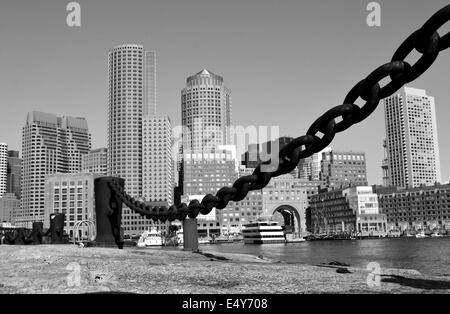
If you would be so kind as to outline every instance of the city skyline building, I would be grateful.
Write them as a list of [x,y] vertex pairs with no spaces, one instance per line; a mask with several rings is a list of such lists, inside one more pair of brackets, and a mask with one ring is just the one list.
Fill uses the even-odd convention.
[[[143,45],[131,44],[123,44],[110,49],[108,57],[109,61],[108,134],[108,146],[107,171],[109,176],[119,177],[125,179],[125,190],[138,199],[142,199],[142,151],[143,137],[142,130],[143,116],[155,109],[154,95],[156,97],[155,84],[155,51],[145,51]],[[124,206],[122,225],[125,234],[140,234],[150,227],[150,221],[133,212],[128,208]]]
[[0,143],[0,197],[2,197],[7,191],[7,180],[8,160],[8,145],[5,143]]
[[150,115],[143,118],[143,138],[144,142],[143,147],[143,197],[145,201],[157,201],[166,202],[173,205],[174,197],[174,193],[175,177],[174,179],[175,166],[172,149],[173,147],[173,141],[172,126],[170,118],[161,116]]
[[[189,199],[193,197],[200,200],[208,194],[215,195],[223,186],[231,187],[238,176],[238,170],[239,166],[236,157],[236,150],[234,146],[223,145],[217,148],[215,152],[207,153],[185,153],[183,156],[184,182],[183,183],[184,199]],[[231,203],[224,209],[218,211],[214,209],[215,215],[215,219],[199,216],[199,232],[209,234],[210,232],[221,233],[223,225],[223,215],[228,209],[232,207]]]
[[97,174],[105,176],[107,175],[107,148],[100,148],[93,150],[89,151],[89,153],[82,156],[82,173],[88,173]]
[[231,90],[224,86],[224,78],[205,69],[200,72],[187,78],[186,83],[186,87],[181,90],[181,117],[183,129],[183,153],[213,152],[220,145],[231,145],[230,132],[231,123],[232,119]]
[[7,193],[0,197],[0,223],[9,223],[13,225],[15,224],[15,219],[18,212],[19,214],[20,208],[20,201],[14,193]]
[[360,185],[365,186],[368,184],[366,166],[366,158],[365,153],[361,152],[325,150],[322,154],[320,180],[324,181],[325,187],[343,188],[351,186],[356,186]]
[[435,98],[427,95],[425,90],[413,88],[405,87],[398,93],[384,100],[387,153],[390,185],[401,187],[417,187],[422,185],[429,186],[441,181],[440,163],[435,104]]
[[13,151],[9,150],[8,153],[8,157],[7,180],[7,193],[14,193],[19,200],[21,197],[21,180],[22,164],[22,160],[19,156],[19,151]]
[[299,178],[304,180],[315,181],[319,181],[320,179],[321,169],[322,153],[332,151],[332,147],[328,147],[321,151],[307,158],[300,160],[298,167],[299,171]]
[[[77,222],[85,221],[90,223],[96,227],[95,201],[94,188],[94,181],[100,175],[87,173],[59,174],[48,174],[45,179],[45,203],[44,228],[50,228],[50,214],[57,213],[61,213],[65,215],[65,222],[64,231],[68,234],[70,239],[73,239],[76,225]],[[87,231],[84,227],[80,236],[88,236]]]
[[[174,185],[174,165],[172,155],[172,147],[173,141],[171,121],[168,117],[157,115],[156,75],[156,52],[145,50],[142,45],[132,44],[126,44],[112,48],[109,53],[109,63],[108,136],[107,171],[108,175],[125,179],[125,189],[132,196],[142,201],[163,201],[170,205],[173,201]],[[125,235],[137,236],[155,225],[162,232],[166,231],[168,223],[156,223],[124,207],[122,224]]]
[[16,224],[20,223],[23,227],[30,227],[32,222],[44,220],[45,179],[46,175],[54,173],[77,173],[81,172],[81,162],[82,156],[90,151],[91,147],[91,136],[88,129],[88,125],[85,118],[59,117],[53,114],[35,111],[28,113],[26,123],[23,128],[22,141],[23,163],[21,182],[21,213],[16,219]]

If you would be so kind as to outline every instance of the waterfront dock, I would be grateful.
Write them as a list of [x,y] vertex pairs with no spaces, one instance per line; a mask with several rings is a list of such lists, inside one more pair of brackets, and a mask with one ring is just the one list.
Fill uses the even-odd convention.
[[174,249],[149,249],[127,248],[123,250],[104,248],[81,248],[71,245],[43,245],[39,246],[0,246],[0,293],[74,293],[119,292],[152,294],[173,293],[199,294],[220,293],[232,294],[249,293],[254,294],[275,293],[450,293],[450,279],[446,277],[434,277],[426,276],[415,270],[389,269],[381,269],[380,285],[367,284],[371,272],[361,268],[337,264],[317,265],[289,264],[252,255],[210,252],[204,251],[195,253]]

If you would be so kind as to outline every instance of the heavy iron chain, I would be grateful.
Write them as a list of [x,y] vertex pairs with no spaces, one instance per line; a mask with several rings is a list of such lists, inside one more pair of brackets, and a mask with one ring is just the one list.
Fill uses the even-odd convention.
[[[337,134],[364,120],[373,113],[381,100],[391,96],[402,87],[418,78],[434,63],[440,52],[450,47],[450,32],[441,37],[437,31],[450,20],[450,5],[447,5],[435,14],[418,30],[409,36],[400,46],[394,54],[390,62],[382,65],[353,87],[344,100],[343,104],[331,109],[315,121],[304,136],[299,137],[282,147],[279,153],[279,160],[278,167],[271,172],[261,170],[261,165],[271,165],[270,160],[260,163],[255,169],[252,175],[244,176],[237,180],[232,187],[225,187],[219,190],[215,196],[210,194],[205,196],[201,202],[194,200],[187,204],[183,203],[168,207],[152,207],[129,196],[115,180],[110,183],[110,187],[123,202],[132,210],[149,219],[162,222],[195,218],[200,214],[205,215],[209,214],[213,208],[224,209],[230,201],[239,202],[247,196],[249,191],[260,190],[268,185],[271,179],[291,172],[297,167],[299,161],[321,151],[329,145]],[[414,65],[408,64],[405,60],[415,48],[422,55]],[[380,86],[380,81],[390,76],[391,81],[383,87]],[[360,98],[366,102],[361,108],[354,103]],[[336,119],[341,117],[342,121],[337,123]],[[323,136],[319,137],[320,132]]]

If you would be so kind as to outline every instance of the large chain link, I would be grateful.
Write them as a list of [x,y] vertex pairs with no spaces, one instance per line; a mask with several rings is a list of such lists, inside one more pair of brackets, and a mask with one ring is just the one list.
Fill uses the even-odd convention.
[[[149,219],[162,222],[187,219],[187,217],[196,218],[199,214],[206,215],[210,213],[213,208],[224,209],[230,201],[238,202],[244,199],[250,191],[259,190],[267,186],[271,179],[292,172],[297,166],[299,161],[321,151],[329,145],[337,134],[366,119],[375,110],[382,99],[389,97],[405,85],[413,81],[423,74],[434,62],[441,51],[450,48],[450,32],[441,37],[437,31],[450,20],[450,5],[447,5],[431,17],[422,27],[407,38],[400,46],[394,54],[390,62],[382,65],[353,87],[344,100],[343,104],[333,108],[316,120],[308,130],[306,135],[296,138],[280,149],[278,167],[272,171],[261,171],[262,165],[269,166],[271,161],[265,161],[258,165],[252,175],[240,177],[232,187],[225,187],[219,190],[215,196],[210,194],[205,196],[201,202],[194,200],[187,204],[183,203],[168,207],[153,207],[142,202],[136,200],[126,193],[122,187],[115,181],[111,182],[110,187],[130,209]],[[414,49],[422,55],[414,65],[408,64],[405,60]],[[390,76],[391,81],[381,88],[380,81]],[[360,97],[366,103],[361,108],[355,104]],[[336,119],[341,117],[342,121],[336,123]],[[320,132],[323,136],[319,137]]]

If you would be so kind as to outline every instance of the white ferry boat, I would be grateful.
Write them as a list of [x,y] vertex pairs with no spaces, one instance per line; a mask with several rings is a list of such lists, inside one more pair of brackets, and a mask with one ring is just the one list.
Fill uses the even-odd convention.
[[139,247],[147,247],[162,246],[163,244],[161,233],[154,228],[153,227],[150,231],[148,230],[143,233],[139,239],[137,243],[138,248]]
[[244,225],[243,233],[244,244],[269,244],[286,243],[284,232],[281,226],[280,227],[276,221],[260,221],[251,223]]

